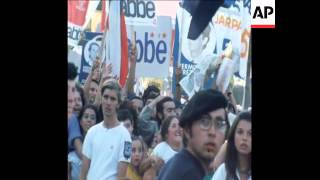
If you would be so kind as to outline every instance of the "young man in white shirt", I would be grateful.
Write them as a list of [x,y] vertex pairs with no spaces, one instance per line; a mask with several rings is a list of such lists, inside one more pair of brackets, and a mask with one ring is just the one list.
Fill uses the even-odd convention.
[[125,178],[127,167],[130,162],[131,152],[131,138],[127,129],[121,124],[117,118],[117,110],[121,102],[121,88],[117,82],[113,80],[109,80],[104,83],[101,90],[102,98],[102,109],[104,118],[102,122],[90,128],[85,138],[83,146],[83,160],[80,178],[80,180],[113,180]]

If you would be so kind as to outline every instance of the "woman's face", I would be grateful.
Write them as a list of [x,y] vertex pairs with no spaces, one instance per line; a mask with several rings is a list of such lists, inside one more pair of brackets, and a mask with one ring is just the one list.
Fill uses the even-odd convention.
[[96,124],[96,118],[97,120],[96,114],[94,110],[90,108],[88,108],[85,110],[80,122],[81,127],[86,133],[89,129],[89,128]]
[[168,135],[167,140],[169,144],[172,143],[181,143],[182,141],[182,129],[179,125],[179,122],[177,118],[174,118],[171,122],[168,129]]
[[251,122],[249,122],[245,120],[240,120],[235,131],[235,145],[238,152],[239,153],[243,155],[247,155],[251,153]]
[[134,167],[138,167],[140,164],[142,160],[143,156],[143,148],[141,142],[138,140],[134,140],[132,143],[132,154],[131,163]]

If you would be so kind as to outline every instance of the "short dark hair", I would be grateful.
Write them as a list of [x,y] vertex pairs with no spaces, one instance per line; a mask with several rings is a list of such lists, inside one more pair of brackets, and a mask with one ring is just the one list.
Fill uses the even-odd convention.
[[[120,105],[119,110],[125,109],[129,111],[132,116],[133,123],[132,121],[133,128],[133,132],[132,132],[134,135],[138,135],[137,120],[138,122],[138,115],[135,109],[133,108],[132,104],[133,103],[127,100],[123,101]],[[120,120],[119,117],[118,119]]]
[[[165,97],[156,104],[156,110],[157,114],[160,113],[163,115],[163,111],[164,109],[163,104],[170,101],[174,102],[174,101],[171,97],[167,96]],[[160,117],[159,119],[158,115],[156,115],[157,119],[160,120]]]
[[70,62],[68,62],[68,80],[75,80],[75,79],[77,76],[78,75],[77,70],[78,69],[75,65],[74,63]]
[[99,82],[97,80],[93,79],[90,81],[93,82],[97,84],[99,87]]
[[171,123],[175,118],[178,119],[178,117],[176,116],[170,116],[164,120],[161,126],[161,131],[160,131],[162,139],[162,140],[167,141],[168,130]]
[[156,86],[152,85],[149,85],[145,91],[144,92],[142,97],[144,105],[145,105],[146,102],[148,98],[146,98],[150,96],[148,95],[154,94],[158,94],[156,95],[157,97],[160,93],[160,91]]
[[138,96],[133,96],[129,98],[127,98],[131,101],[135,99],[141,100],[142,102],[142,98]]
[[118,103],[121,104],[122,100],[121,92],[121,88],[118,82],[117,82],[113,80],[109,80],[108,82],[107,80],[101,89],[101,96],[103,96],[103,92],[107,89],[116,91],[118,100]]
[[209,89],[207,90],[203,90],[196,93],[191,99],[185,107],[182,112],[180,119],[180,123],[179,123],[182,128],[187,127],[185,126],[191,127],[193,123],[194,122],[200,119],[200,117],[204,114],[206,114],[214,110],[221,108],[225,109],[227,106],[227,101],[225,97],[221,92],[216,90]]
[[128,119],[130,120],[132,125],[134,124],[133,116],[129,110],[127,109],[120,109],[117,113],[118,120],[121,122],[126,121],[124,120]]
[[155,94],[149,94],[143,101],[143,105],[145,106],[148,99],[154,99],[159,96]]
[[[235,119],[235,120],[230,129],[228,136],[228,142],[227,146],[226,153],[225,165],[227,173],[227,177],[236,179],[236,172],[238,160],[238,153],[235,146],[235,140],[234,142],[235,132],[237,127],[240,121],[245,120],[243,121],[251,122],[251,112],[247,111],[245,111],[238,114],[238,115]],[[251,165],[250,163],[250,167],[251,169]]]

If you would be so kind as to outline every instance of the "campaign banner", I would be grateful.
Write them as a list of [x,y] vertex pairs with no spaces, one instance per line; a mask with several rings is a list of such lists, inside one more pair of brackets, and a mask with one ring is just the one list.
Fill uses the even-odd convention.
[[136,32],[136,38],[135,42],[137,49],[136,78],[143,77],[148,77],[163,78],[168,77],[169,73],[170,51],[170,47],[172,32],[171,17],[167,16],[159,16],[156,26],[151,25],[147,26],[137,26],[127,25],[128,44],[130,49],[133,42],[133,32]]
[[219,56],[225,50],[228,43],[232,43],[233,49],[237,56],[239,56],[239,59],[235,59],[236,63],[234,71],[236,76],[240,77],[241,79],[245,79],[246,77],[248,59],[249,49],[249,45],[251,29],[250,0],[245,0],[243,1],[236,1],[231,4],[229,8],[221,7],[219,9],[213,18],[212,21],[215,27],[217,35],[217,45],[215,51]]
[[81,62],[79,78],[79,82],[82,84],[84,84],[91,70],[92,65],[93,65],[95,60],[99,53],[100,48],[103,36],[103,33],[97,33],[89,32],[85,32],[85,38],[83,47],[82,51]]
[[[175,67],[180,65],[182,69],[182,77],[192,74],[197,64],[201,63],[204,60],[211,56],[215,56],[214,51],[216,47],[216,34],[215,29],[212,23],[209,23],[208,25],[196,40],[192,40],[187,38],[190,27],[191,20],[192,18],[189,12],[180,6],[177,11],[175,27],[175,35],[173,51],[173,55],[174,59],[173,64],[174,69],[173,70],[173,74],[175,74]],[[209,87],[213,79],[213,76],[211,76],[206,80],[208,80],[203,88]],[[172,92],[175,93],[176,86],[177,82],[176,83],[175,75],[173,75],[173,79]],[[188,96],[193,95],[193,88],[188,90],[184,89]]]
[[100,1],[77,0],[68,0],[68,45],[72,46],[76,46],[81,38],[81,35],[86,25],[88,24],[91,17],[94,13]]
[[[193,71],[197,64],[204,60],[206,56],[214,55],[221,56],[229,43],[232,43],[234,57],[233,60],[233,68],[227,68],[233,70],[233,73],[242,79],[245,79],[246,73],[249,48],[251,18],[248,1],[235,1],[229,3],[228,6],[221,6],[217,11],[208,25],[205,29],[195,41],[193,41],[187,38],[187,34],[190,27],[191,16],[188,11],[181,7],[178,8],[176,21],[174,49],[173,51],[174,59],[174,67],[181,65],[183,73],[183,77],[189,74]],[[203,89],[210,88],[216,74],[214,71],[204,84]],[[175,77],[173,76],[173,85],[172,91],[175,92]],[[175,67],[173,72],[175,73]]]
[[156,6],[153,0],[123,0],[121,3],[123,12],[125,16],[125,20],[127,25],[142,26],[148,26],[153,25],[154,27],[157,23]]
[[247,71],[248,58],[249,54],[250,45],[251,29],[252,25],[251,16],[251,0],[243,0],[243,4],[242,21],[242,29],[241,40],[240,59],[239,74],[242,79],[246,79]]

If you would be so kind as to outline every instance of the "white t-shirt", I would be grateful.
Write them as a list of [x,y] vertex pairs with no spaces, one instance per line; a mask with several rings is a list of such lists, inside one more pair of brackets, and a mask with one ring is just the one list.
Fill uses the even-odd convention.
[[[226,174],[227,176],[225,165],[225,163],[224,163],[220,165],[214,174],[211,180],[222,180],[226,179]],[[238,171],[236,171],[236,174],[238,178],[239,180],[240,178]],[[251,180],[252,179],[250,175],[247,180]]]
[[177,153],[177,151],[175,151],[166,143],[168,142],[162,141],[164,142],[159,143],[154,149],[151,155],[155,155],[159,157],[164,160],[165,163]]
[[91,160],[90,166],[87,177],[87,180],[115,180],[117,173],[117,167],[119,162],[125,162],[130,163],[131,151],[131,138],[129,133],[127,129],[121,124],[113,128],[108,129],[103,126],[103,120],[101,123],[97,124],[90,128],[85,138],[83,145],[83,153],[87,158]]

